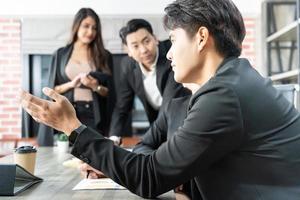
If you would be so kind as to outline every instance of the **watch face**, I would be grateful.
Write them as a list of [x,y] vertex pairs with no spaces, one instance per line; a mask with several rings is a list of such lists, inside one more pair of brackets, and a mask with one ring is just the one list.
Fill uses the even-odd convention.
[[75,143],[75,141],[77,137],[78,133],[76,132],[76,128],[74,131],[72,131],[69,137],[69,142],[70,140],[71,144]]
[[72,143],[74,143],[78,135],[82,132],[88,127],[82,124],[78,127],[78,128],[71,132],[70,136],[69,137],[69,141]]

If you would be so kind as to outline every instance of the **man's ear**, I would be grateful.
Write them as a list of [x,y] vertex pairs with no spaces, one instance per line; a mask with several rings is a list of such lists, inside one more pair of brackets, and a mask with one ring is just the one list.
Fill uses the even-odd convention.
[[159,41],[155,35],[153,35],[155,42],[156,45],[160,44],[159,43]]
[[127,45],[125,44],[123,44],[123,48],[124,52],[128,54],[129,57],[131,57],[130,52]]
[[198,50],[200,51],[204,50],[203,49],[207,44],[207,43],[209,36],[209,32],[207,28],[203,26],[199,27],[199,28],[196,34],[196,39],[195,37],[198,46]]

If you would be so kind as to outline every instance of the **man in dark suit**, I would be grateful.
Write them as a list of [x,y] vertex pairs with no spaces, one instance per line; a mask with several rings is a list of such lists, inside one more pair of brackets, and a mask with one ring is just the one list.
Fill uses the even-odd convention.
[[136,95],[141,101],[145,109],[146,114],[150,123],[152,123],[157,117],[160,107],[163,107],[168,101],[174,97],[188,92],[179,84],[174,81],[173,73],[170,66],[170,62],[166,58],[166,54],[170,47],[170,41],[158,42],[154,34],[150,23],[143,19],[131,19],[120,31],[120,36],[123,44],[128,54],[128,56],[123,59],[121,63],[120,83],[117,87],[117,102],[113,114],[110,131],[110,138],[117,143],[122,135],[129,114],[133,107],[134,96]]
[[[152,153],[156,150],[164,143],[173,136],[177,129],[182,125],[185,118],[186,118],[188,105],[191,95],[187,95],[185,96],[171,99],[161,111],[160,114],[147,131],[143,136],[141,141],[133,148],[133,152],[147,155]],[[93,179],[101,178],[104,176],[102,172],[98,170],[93,168],[89,165],[85,163],[81,163],[80,168],[81,174],[85,177]],[[175,197],[181,196],[181,198],[186,195],[193,198],[194,194],[190,191],[193,186],[193,180],[186,183],[175,189],[176,192]],[[183,84],[185,88],[188,88],[193,94],[198,90],[200,86],[196,84]]]
[[[191,94],[188,95],[171,99],[161,111],[157,119],[153,122],[151,126],[144,135],[139,143],[133,148],[133,152],[144,154],[150,154],[156,150],[161,145],[173,136],[177,129],[182,125],[185,118],[186,118],[189,101],[191,97]],[[200,87],[199,85],[195,84],[183,84],[184,87],[190,90],[193,95]]]
[[246,59],[240,58],[242,42],[245,35],[245,29],[242,16],[231,0],[177,0],[165,8],[166,14],[164,20],[165,26],[170,29],[170,38],[172,42],[172,46],[168,53],[174,73],[175,80],[182,83],[195,83],[203,86],[191,97],[188,107],[187,116],[182,125],[171,138],[154,152],[148,155],[138,154],[124,150],[86,126],[82,125],[76,117],[75,112],[71,105],[67,100],[50,89],[45,89],[44,93],[56,102],[45,101],[24,92],[22,96],[22,105],[36,120],[47,124],[69,135],[69,140],[74,143],[72,154],[97,169],[101,170],[104,174],[133,192],[143,197],[152,198],[190,180],[194,183],[191,191],[193,199],[216,200],[248,200],[253,199],[276,200],[286,199],[293,200],[299,199],[300,193],[300,114],[284,96],[273,87],[269,79],[262,78]]

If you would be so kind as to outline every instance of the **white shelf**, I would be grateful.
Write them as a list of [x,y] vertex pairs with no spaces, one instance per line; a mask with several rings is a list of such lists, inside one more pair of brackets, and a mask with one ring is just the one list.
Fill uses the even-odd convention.
[[132,122],[132,128],[135,129],[145,129],[149,127],[150,125],[151,124],[147,121],[139,121],[141,122],[137,121],[136,122]]
[[298,20],[291,23],[284,27],[268,37],[267,38],[267,42],[282,41],[297,41],[297,25],[300,24],[300,19],[298,19]]
[[286,80],[293,79],[297,78],[298,76],[299,71],[300,70],[297,69],[293,70],[286,72],[274,75],[269,77],[272,81]]

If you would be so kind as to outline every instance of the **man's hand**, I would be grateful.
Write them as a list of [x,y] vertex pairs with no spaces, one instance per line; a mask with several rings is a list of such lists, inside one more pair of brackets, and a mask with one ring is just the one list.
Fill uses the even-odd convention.
[[34,120],[38,122],[43,123],[53,128],[63,132],[69,136],[73,130],[77,128],[81,125],[80,121],[76,118],[76,113],[72,105],[67,98],[57,93],[53,90],[49,88],[43,88],[43,93],[55,101],[50,101],[39,98],[28,93],[29,92],[22,91],[20,95],[20,99],[22,107],[32,116]]
[[[85,163],[82,163],[79,167],[81,173],[84,178],[95,179],[102,178],[106,176],[100,171],[96,169]],[[87,178],[87,174],[89,174],[88,176]]]
[[115,145],[120,146],[122,142],[121,137],[115,136],[110,136],[109,139],[113,141]]

